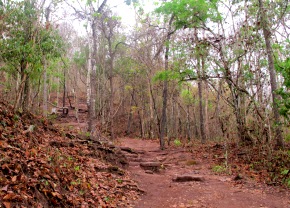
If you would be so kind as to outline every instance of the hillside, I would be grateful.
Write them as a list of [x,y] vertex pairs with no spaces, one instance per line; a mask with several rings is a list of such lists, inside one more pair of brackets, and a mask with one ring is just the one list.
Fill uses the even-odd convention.
[[126,159],[122,153],[118,149],[111,145],[102,144],[96,141],[92,141],[84,135],[80,135],[57,128],[50,122],[43,118],[29,113],[14,113],[11,106],[1,100],[0,105],[0,153],[1,157],[0,166],[0,199],[0,206],[7,208],[14,207],[130,207],[128,200],[136,198],[138,189],[135,183],[130,180],[127,174],[121,167],[125,167],[127,163]]

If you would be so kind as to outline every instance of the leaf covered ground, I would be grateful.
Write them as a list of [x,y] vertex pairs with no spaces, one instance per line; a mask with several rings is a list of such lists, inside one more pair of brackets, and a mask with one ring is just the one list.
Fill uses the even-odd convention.
[[51,123],[44,119],[28,113],[14,113],[13,108],[4,102],[0,102],[0,207],[10,208],[11,207],[125,207],[130,207],[129,201],[138,198],[138,188],[134,182],[130,180],[127,173],[121,168],[127,165],[126,159],[118,148],[95,141],[90,140],[84,136],[80,136],[73,133],[69,133],[55,127]]
[[216,165],[213,165],[212,170],[217,173],[235,175],[237,179],[245,177],[251,178],[259,182],[264,183],[268,185],[276,185],[281,186],[286,188],[290,188],[290,148],[289,143],[286,143],[284,150],[274,150],[267,145],[247,146],[239,146],[234,142],[226,144],[213,144],[199,147],[202,152],[208,152],[209,159]]

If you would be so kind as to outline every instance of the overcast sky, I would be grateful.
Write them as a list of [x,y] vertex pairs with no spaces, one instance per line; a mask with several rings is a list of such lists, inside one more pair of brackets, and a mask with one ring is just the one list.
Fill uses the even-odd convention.
[[[112,10],[118,14],[122,19],[123,24],[126,26],[133,26],[135,22],[135,14],[134,10],[133,5],[131,5],[129,6],[124,3],[124,0],[109,0],[108,2],[111,7],[112,5]],[[140,2],[142,5],[145,11],[145,12],[149,12],[153,10],[154,6],[153,7],[153,2],[157,0],[140,0]]]
[[[133,5],[129,5],[129,7],[125,2],[125,0],[108,0],[107,4],[112,10],[115,14],[121,17],[123,25],[125,30],[131,30],[135,25],[135,13]],[[84,27],[85,21],[79,20],[81,19],[76,18],[76,16],[72,15],[74,12],[67,4],[63,4],[60,9],[60,13],[57,12],[53,15],[56,15],[55,20],[54,20],[56,24],[60,22],[67,21],[71,22],[71,23],[81,35],[86,33],[86,31]],[[157,0],[139,0],[140,4],[141,2],[142,7],[145,11],[145,13],[152,11],[153,11],[154,7],[154,3],[153,2]],[[75,1],[75,4],[72,0],[70,3],[76,7],[78,7],[78,5]],[[86,1],[83,1],[79,0],[80,3],[84,3]],[[65,18],[62,18],[64,14]],[[59,14],[62,13],[63,15]]]

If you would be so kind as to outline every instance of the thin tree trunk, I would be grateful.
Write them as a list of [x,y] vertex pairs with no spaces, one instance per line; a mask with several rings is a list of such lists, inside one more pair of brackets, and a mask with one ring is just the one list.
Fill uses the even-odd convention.
[[112,140],[116,139],[115,138],[114,131],[114,101],[115,93],[114,89],[113,74],[113,67],[114,55],[112,51],[112,43],[111,38],[108,38],[109,48],[110,59],[109,62],[109,75],[110,93],[109,110],[110,125],[111,139]]
[[[151,81],[151,78],[150,80],[148,73],[147,76],[147,80],[149,88],[150,100],[150,106],[151,104],[150,111],[150,116],[151,116],[153,117],[150,120],[151,124],[149,124],[153,126],[151,126],[153,129],[154,121],[154,113],[155,111],[156,121],[157,119],[158,133],[157,131],[159,138],[160,136],[160,131],[161,133],[160,127],[161,129],[160,123],[161,123],[158,113],[156,105],[156,103],[153,92]],[[152,115],[151,114],[152,112]]]
[[[203,97],[204,101],[204,119],[205,133],[206,141],[209,136],[209,127],[208,110],[208,84],[205,80],[204,82],[204,99]],[[202,72],[204,77],[206,76],[205,71],[205,54],[203,54],[202,59]]]
[[259,0],[260,14],[261,20],[261,24],[266,45],[266,49],[268,61],[268,69],[269,71],[271,88],[272,96],[273,107],[272,108],[274,116],[274,124],[275,128],[274,129],[275,133],[276,145],[279,149],[280,148],[284,146],[281,127],[280,124],[280,117],[277,102],[278,99],[279,101],[279,97],[276,93],[277,87],[276,75],[274,65],[274,61],[272,48],[271,43],[271,34],[268,21],[267,18],[267,12],[263,4],[263,0]]
[[[89,131],[92,138],[93,136],[93,132],[95,124],[96,114],[96,108],[95,110],[96,104],[96,88],[97,84],[96,79],[96,61],[97,45],[96,41],[97,37],[96,28],[96,20],[94,16],[91,23],[92,39],[92,44],[91,51],[92,49],[90,60],[90,88],[90,99],[88,113],[89,111],[88,128],[88,133]],[[90,8],[91,12],[93,12],[93,7],[91,3]]]
[[[165,143],[164,138],[166,134],[167,115],[166,114],[167,105],[168,89],[168,81],[167,76],[165,80],[164,79],[163,92],[163,99],[162,112],[160,134],[160,149],[163,150],[165,149]],[[172,34],[171,27],[174,19],[174,15],[172,15],[170,20],[169,22],[169,26],[166,39],[165,56],[165,69],[164,67],[165,72],[168,71],[169,67],[168,65],[169,63],[169,42]]]
[[30,90],[31,92],[30,85],[30,79],[27,78],[25,81],[24,92],[23,96],[23,100],[22,107],[23,111],[28,112],[30,108]]
[[187,111],[186,112],[187,116],[185,117],[187,117],[186,121],[187,125],[186,124],[187,133],[187,137],[188,141],[190,141],[192,136],[190,135],[192,135],[191,130],[191,126],[190,122],[191,124],[190,117],[190,107],[191,106],[187,105]]
[[20,83],[17,93],[16,101],[14,105],[14,109],[15,111],[19,110],[20,107],[24,107],[22,105],[23,103],[24,91],[26,83],[26,81],[28,78],[28,74],[25,72],[28,66],[28,63],[22,63],[21,66]]
[[43,64],[44,69],[43,80],[43,116],[46,117],[47,117],[48,109],[48,104],[47,106],[48,101],[47,86],[47,73],[46,64],[45,60]]
[[[91,22],[92,42],[92,46],[90,49],[91,53],[90,62],[89,67],[90,65],[89,72],[89,94],[89,102],[88,111],[89,115],[88,124],[88,132],[90,132],[90,137],[92,138],[96,120],[96,94],[97,80],[96,65],[97,45],[97,41],[96,22],[98,17],[94,15],[96,14],[95,13],[101,14],[107,2],[107,0],[103,0],[103,1],[100,6],[96,12],[91,1],[89,3],[91,16],[89,17]],[[90,44],[91,46],[91,42],[90,40]]]
[[63,103],[62,107],[64,108],[65,107],[65,103],[66,91],[66,77],[65,68],[63,74],[64,75],[63,86],[63,92],[62,105]]
[[[198,86],[199,104],[199,110],[200,122],[200,126],[201,142],[204,144],[206,141],[205,125],[204,118],[204,113],[203,96],[203,83],[202,74],[203,76],[200,60],[200,55],[204,55],[199,53],[201,53],[200,50],[201,50],[199,45],[197,45],[197,49],[198,51],[196,52],[197,64],[197,72],[199,77]],[[198,40],[197,29],[195,29],[195,38],[198,44]]]
[[[48,109],[48,104],[47,106],[48,101],[48,97],[47,80],[47,64],[45,56],[43,59],[43,67],[44,71],[43,76],[43,116],[46,117],[47,117]],[[50,8],[51,4],[45,9],[45,19],[46,23],[44,24],[48,25],[50,24],[49,20],[50,16],[50,12],[51,12]]]
[[134,89],[131,94],[130,105],[128,106],[130,106],[128,119],[127,126],[126,135],[129,135],[131,132],[132,114],[133,114],[132,109],[134,97]]

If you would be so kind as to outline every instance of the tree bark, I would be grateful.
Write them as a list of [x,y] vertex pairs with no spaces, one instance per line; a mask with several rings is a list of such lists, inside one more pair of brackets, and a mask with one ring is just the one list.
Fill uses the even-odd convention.
[[[163,150],[165,149],[165,142],[164,138],[166,134],[167,115],[166,114],[167,105],[168,89],[168,77],[166,77],[164,81],[163,90],[163,96],[162,114],[161,121],[160,126],[161,124],[160,131],[160,149]],[[165,56],[165,66],[164,70],[165,72],[168,71],[169,67],[169,43],[171,36],[173,33],[171,30],[172,24],[174,19],[174,15],[172,15],[170,20],[169,22],[169,26],[166,39]]]
[[206,141],[205,124],[204,119],[204,115],[205,109],[204,111],[203,96],[203,83],[202,74],[203,76],[201,65],[201,59],[200,55],[203,55],[201,51],[200,53],[201,49],[200,46],[198,44],[199,41],[198,40],[197,29],[195,29],[195,39],[197,43],[196,49],[197,67],[197,73],[199,77],[198,86],[199,105],[200,126],[201,142],[204,144]]
[[14,110],[16,111],[20,109],[18,108],[22,108],[23,110],[23,103],[24,91],[26,83],[26,81],[28,78],[28,73],[27,75],[26,71],[28,67],[28,63],[27,62],[23,63],[25,62],[21,63],[21,67],[20,82],[19,89],[18,87],[16,101],[14,105]]
[[272,109],[274,116],[274,128],[276,143],[277,148],[281,148],[284,146],[282,134],[282,130],[280,124],[280,116],[278,108],[277,100],[281,99],[280,98],[276,93],[277,88],[278,90],[276,76],[274,65],[274,63],[273,52],[271,44],[271,32],[269,26],[269,24],[267,18],[267,12],[264,6],[263,1],[264,0],[259,0],[260,16],[261,20],[261,24],[263,32],[264,39],[266,44],[266,49],[268,61],[268,67],[270,78],[271,89],[273,106]]
[[97,83],[96,74],[97,76],[96,69],[96,65],[97,45],[97,41],[96,22],[98,17],[95,16],[95,12],[101,14],[108,0],[104,0],[96,12],[95,11],[93,7],[91,0],[90,3],[90,15],[89,20],[91,21],[92,43],[91,52],[91,56],[89,62],[90,62],[89,67],[90,67],[88,71],[90,77],[89,78],[89,86],[88,93],[90,98],[89,99],[88,114],[89,112],[88,127],[88,132],[90,132],[92,138],[95,124],[96,116],[96,89]]
[[94,125],[95,127],[96,113],[96,88],[97,84],[96,79],[96,61],[97,45],[96,41],[97,37],[96,28],[96,20],[94,17],[91,24],[92,34],[92,42],[93,42],[92,46],[92,50],[90,62],[91,62],[90,65],[91,68],[90,73],[90,93],[89,112],[88,130],[91,134],[91,136],[93,135]]
[[114,67],[113,64],[114,58],[114,54],[112,50],[112,44],[111,35],[113,34],[109,34],[108,40],[109,50],[109,57],[110,55],[109,64],[109,77],[110,93],[109,110],[110,126],[111,140],[113,140],[115,139],[114,130],[114,100],[115,94],[113,78],[113,71]]
[[48,99],[48,95],[47,91],[48,93],[47,86],[47,76],[46,61],[44,61],[43,65],[44,69],[43,78],[43,116],[46,117],[47,117],[48,109],[48,104],[47,106]]
[[[48,109],[48,104],[47,106],[48,101],[48,97],[47,80],[47,64],[45,56],[43,59],[43,91],[43,116],[46,117],[47,117]],[[45,10],[45,24],[48,25],[50,24],[49,20],[51,11],[50,9],[51,3]]]

